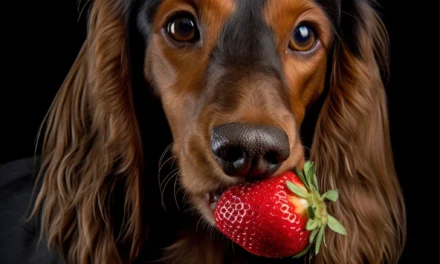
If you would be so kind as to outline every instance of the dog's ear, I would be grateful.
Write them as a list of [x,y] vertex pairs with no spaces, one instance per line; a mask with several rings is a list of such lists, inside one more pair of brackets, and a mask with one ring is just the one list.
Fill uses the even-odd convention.
[[126,14],[129,1],[115,0],[96,0],[91,3],[87,38],[75,62],[56,97],[46,118],[37,201],[35,205],[33,215],[41,214],[42,231],[47,238],[50,246],[56,248],[69,263],[113,263],[132,262],[142,244],[141,237],[142,223],[140,205],[140,171],[142,159],[140,134],[135,114],[130,83],[130,72],[127,54],[126,27]]
[[328,92],[317,122],[311,150],[311,159],[315,161],[319,173],[322,190],[339,189],[340,201],[329,205],[329,212],[342,222],[348,230],[348,236],[341,236],[329,231],[326,235],[326,247],[315,259],[317,263],[397,263],[404,245],[406,229],[404,201],[394,167],[389,132],[386,94],[381,76],[387,69],[388,38],[385,28],[373,7],[366,1],[342,0],[339,21],[339,28],[337,28],[328,81]]

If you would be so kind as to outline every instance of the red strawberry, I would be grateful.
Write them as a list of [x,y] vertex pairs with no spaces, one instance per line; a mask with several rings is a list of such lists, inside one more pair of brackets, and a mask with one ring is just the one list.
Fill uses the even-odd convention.
[[315,245],[315,254],[319,253],[319,248],[323,239],[325,227],[328,225],[333,231],[346,235],[346,230],[339,222],[327,213],[326,206],[324,202],[325,198],[331,201],[336,201],[338,197],[338,192],[334,190],[328,192],[321,196],[318,191],[317,182],[313,162],[306,162],[304,169],[305,175],[300,171],[297,175],[292,172],[287,172],[281,175],[251,184],[244,184],[232,187],[223,193],[216,206],[214,215],[218,229],[233,241],[251,253],[259,256],[272,257],[303,256],[314,243]]

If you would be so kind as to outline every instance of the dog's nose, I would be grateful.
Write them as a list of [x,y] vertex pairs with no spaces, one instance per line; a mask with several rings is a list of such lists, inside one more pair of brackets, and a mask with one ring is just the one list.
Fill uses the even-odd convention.
[[248,177],[249,176],[259,178],[271,175],[289,156],[290,152],[288,137],[284,131],[274,126],[268,126],[240,123],[229,123],[213,128],[211,135],[211,146],[214,157],[221,166],[226,174],[230,176]]

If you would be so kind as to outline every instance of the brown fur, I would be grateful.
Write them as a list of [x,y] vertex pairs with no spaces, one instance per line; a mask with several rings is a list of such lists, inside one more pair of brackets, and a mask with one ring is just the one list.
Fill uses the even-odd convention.
[[[366,3],[362,6],[368,26],[362,29],[359,46],[361,57],[356,56],[334,32],[329,20],[319,6],[308,0],[292,1],[270,0],[264,10],[264,19],[275,32],[278,52],[281,59],[289,95],[287,102],[273,90],[281,88],[280,80],[263,74],[243,71],[227,84],[235,89],[230,95],[232,99],[222,108],[208,102],[217,96],[215,92],[201,93],[208,62],[222,27],[236,7],[233,0],[208,0],[192,1],[164,0],[157,10],[153,25],[153,33],[147,48],[144,69],[147,82],[153,86],[161,100],[173,137],[173,152],[178,158],[180,173],[179,180],[191,202],[208,223],[213,221],[203,203],[203,195],[222,186],[228,186],[242,182],[224,174],[211,155],[209,131],[214,127],[229,122],[242,122],[272,125],[282,128],[288,134],[291,156],[276,172],[281,172],[303,164],[305,158],[299,130],[308,109],[324,92],[328,63],[331,67],[328,92],[317,122],[311,152],[311,159],[316,162],[321,190],[339,188],[340,202],[329,206],[330,213],[336,216],[348,229],[348,237],[338,236],[330,232],[326,234],[326,248],[311,262],[318,263],[397,263],[405,240],[405,209],[398,181],[394,169],[390,143],[385,92],[378,67],[385,65],[388,42],[385,30],[374,10]],[[88,36],[78,57],[56,98],[47,117],[42,156],[43,162],[40,174],[41,185],[33,214],[42,213],[42,232],[47,237],[50,246],[56,248],[68,263],[133,263],[140,251],[148,229],[142,216],[141,177],[152,177],[143,173],[143,154],[141,136],[136,117],[132,95],[123,0],[95,0],[90,14]],[[180,239],[166,249],[162,261],[169,263],[222,263],[223,258],[230,250],[228,246],[200,231],[186,230],[179,233]],[[181,50],[169,46],[159,32],[170,14],[180,10],[191,12],[209,28],[202,45]],[[284,51],[291,31],[298,19],[313,20],[321,39],[321,47],[309,57],[290,55]],[[115,193],[122,193],[123,201],[118,206],[114,204]],[[214,82],[217,76],[210,76],[210,81]],[[327,61],[332,50],[332,61]],[[122,210],[121,220],[117,218]]]
[[[41,172],[42,184],[36,203],[34,213],[38,210],[42,210],[42,230],[51,246],[55,247],[69,263],[111,263],[117,263],[122,261],[117,244],[124,243],[130,246],[125,258],[131,261],[138,253],[141,239],[140,192],[138,183],[141,170],[142,151],[138,148],[140,139],[131,98],[130,84],[128,80],[128,66],[125,55],[124,31],[122,17],[118,5],[113,6],[107,1],[95,1],[91,12],[87,38],[68,76],[56,97],[47,118],[47,124],[43,147]],[[126,193],[124,203],[124,220],[118,233],[113,219],[112,194],[118,184],[131,191]]]
[[362,59],[355,59],[341,42],[336,50],[330,91],[317,124],[312,150],[312,159],[316,161],[318,171],[321,171],[321,187],[325,189],[338,188],[342,197],[339,203],[330,205],[330,212],[334,214],[351,230],[349,236],[344,239],[328,232],[326,238],[330,248],[318,257],[315,261],[325,263],[397,263],[403,247],[406,227],[404,202],[394,168],[390,142],[386,100],[384,88],[375,56],[382,60],[387,60],[387,37],[382,23],[370,7],[365,6],[364,10],[369,26],[363,30],[361,47]]

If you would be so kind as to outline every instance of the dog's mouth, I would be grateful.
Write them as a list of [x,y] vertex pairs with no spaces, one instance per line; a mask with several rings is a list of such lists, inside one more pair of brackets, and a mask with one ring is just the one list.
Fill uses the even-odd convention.
[[215,191],[206,193],[204,196],[204,199],[205,201],[208,205],[212,212],[214,212],[216,206],[218,201],[223,193],[226,189],[224,187],[223,189],[219,189]]
[[207,221],[213,225],[215,225],[214,214],[215,209],[218,201],[222,195],[227,189],[226,187],[222,187],[224,188],[219,188],[213,191],[210,191],[201,196],[197,199],[196,204],[199,210]]

